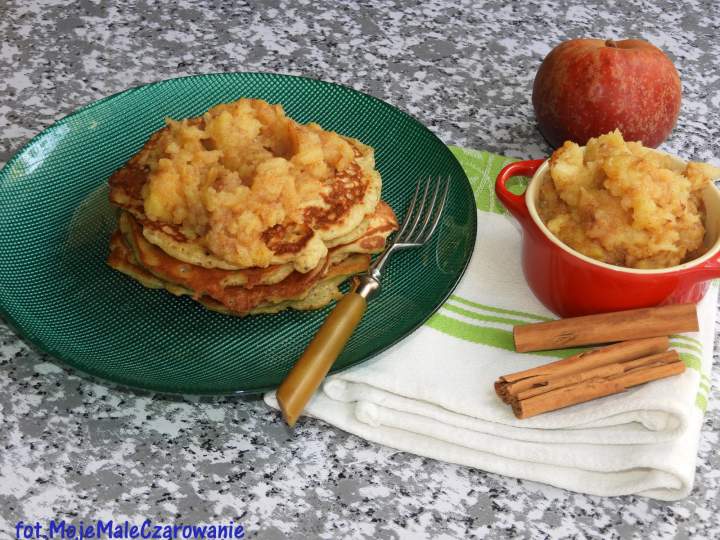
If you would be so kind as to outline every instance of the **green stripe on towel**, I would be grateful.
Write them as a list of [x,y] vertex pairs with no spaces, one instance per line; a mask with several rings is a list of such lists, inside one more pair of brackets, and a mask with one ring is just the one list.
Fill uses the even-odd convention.
[[[471,342],[490,346],[514,352],[515,350],[512,332],[507,330],[483,326],[459,320],[436,312],[425,324],[434,329],[456,338]],[[564,358],[588,350],[585,348],[573,348],[569,349],[540,351],[531,354],[546,356],[556,358]]]
[[688,353],[679,353],[680,360],[684,362],[687,368],[695,370],[701,373],[701,362],[700,358],[692,354]]
[[508,331],[495,328],[479,326],[462,321],[437,313],[428,320],[427,325],[437,330],[454,337],[467,341],[491,346],[510,351],[514,351],[514,345],[512,333]]
[[552,318],[515,310],[511,310],[492,306],[471,301],[457,295],[453,294],[450,299],[468,306],[473,307],[487,311],[523,317],[530,319],[534,319],[538,321],[549,321],[553,320]]
[[687,343],[679,342],[680,341],[671,340],[670,345],[674,347],[690,350],[702,355],[703,352],[701,347]]
[[697,346],[702,347],[702,343],[698,340],[692,337],[681,334],[674,334],[669,336],[672,339],[676,339],[688,341],[693,344]]
[[[503,214],[507,212],[502,205],[496,198],[494,192],[494,185],[497,175],[504,166],[516,160],[495,154],[453,146],[448,147],[462,166],[469,180],[474,192],[477,209],[494,213]],[[507,187],[512,190],[514,184],[509,182]]]
[[526,324],[526,321],[505,318],[482,314],[459,307],[449,303],[445,303],[442,308],[466,317],[482,321],[499,323],[513,326]]
[[695,403],[702,413],[705,413],[707,409],[708,402],[706,397],[699,393],[698,393],[696,397],[696,399]]

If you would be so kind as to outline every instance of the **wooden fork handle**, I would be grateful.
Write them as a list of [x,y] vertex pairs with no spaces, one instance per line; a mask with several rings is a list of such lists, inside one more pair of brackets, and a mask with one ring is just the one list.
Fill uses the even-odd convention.
[[344,296],[329,315],[302,355],[285,378],[277,391],[276,396],[285,421],[292,428],[313,394],[318,388],[359,323],[366,309],[366,299],[355,291]]

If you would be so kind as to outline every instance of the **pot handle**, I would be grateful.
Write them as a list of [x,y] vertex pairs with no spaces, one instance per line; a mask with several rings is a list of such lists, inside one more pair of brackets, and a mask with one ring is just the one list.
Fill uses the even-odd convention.
[[526,220],[529,216],[529,212],[526,204],[524,195],[517,195],[509,191],[506,186],[506,182],[513,176],[523,176],[532,177],[545,160],[528,160],[511,163],[501,170],[496,179],[495,190],[497,197],[508,210],[519,220]]

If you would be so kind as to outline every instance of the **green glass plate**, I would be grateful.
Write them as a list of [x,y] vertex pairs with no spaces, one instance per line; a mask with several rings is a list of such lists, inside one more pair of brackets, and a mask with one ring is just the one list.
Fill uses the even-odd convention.
[[23,338],[79,371],[128,386],[165,392],[207,394],[262,391],[277,387],[331,308],[313,312],[286,311],[279,314],[237,318],[209,312],[191,300],[143,287],[105,265],[109,236],[116,223],[116,212],[108,203],[107,178],[143,146],[150,134],[163,126],[165,117],[181,118],[199,115],[213,105],[251,96],[283,105],[288,115],[300,122],[318,121],[323,127],[356,138],[376,148],[377,167],[383,178],[382,197],[401,215],[418,178],[433,175],[451,175],[449,196],[442,222],[430,245],[394,255],[385,273],[382,293],[371,301],[362,322],[335,365],[335,371],[360,363],[394,344],[420,326],[447,298],[464,272],[473,250],[476,231],[476,211],[471,187],[459,163],[440,140],[412,117],[380,100],[340,85],[304,78],[265,73],[225,73],[175,79],[134,88],[86,106],[48,128],[19,151],[0,172],[0,314]]

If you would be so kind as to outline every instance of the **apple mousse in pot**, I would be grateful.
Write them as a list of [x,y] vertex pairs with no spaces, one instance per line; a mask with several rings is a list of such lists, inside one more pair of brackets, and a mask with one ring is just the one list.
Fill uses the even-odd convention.
[[638,142],[626,142],[619,130],[588,140],[586,147],[567,141],[550,158],[550,175],[540,188],[537,208],[541,219],[552,233],[571,248],[594,259],[613,265],[642,269],[666,268],[687,262],[703,254],[705,211],[701,193],[708,183],[720,176],[720,169],[708,164],[690,162],[686,164],[671,156],[646,147]]

